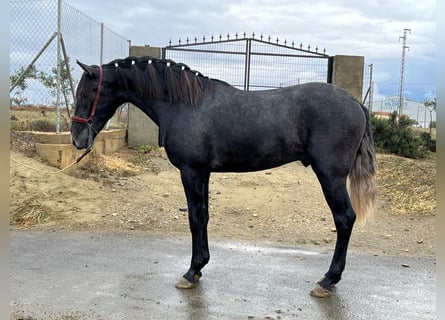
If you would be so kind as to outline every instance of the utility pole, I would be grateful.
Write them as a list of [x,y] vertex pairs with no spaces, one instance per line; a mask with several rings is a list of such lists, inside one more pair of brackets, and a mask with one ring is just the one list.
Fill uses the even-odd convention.
[[403,36],[399,36],[399,42],[401,38],[403,41],[402,49],[401,68],[400,80],[399,95],[399,96],[398,117],[399,121],[402,114],[403,108],[403,94],[404,92],[403,87],[404,81],[404,77],[405,59],[406,49],[409,49],[409,46],[406,45],[407,36],[407,32],[411,33],[411,29],[406,29],[405,27]]

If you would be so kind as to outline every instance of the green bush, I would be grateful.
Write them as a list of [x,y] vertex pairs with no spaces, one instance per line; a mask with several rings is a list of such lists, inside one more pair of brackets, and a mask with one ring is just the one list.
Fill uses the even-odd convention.
[[433,139],[432,138],[430,133],[428,132],[422,132],[420,135],[421,138],[425,147],[426,148],[430,151],[432,152],[436,152],[436,141]]
[[384,119],[378,118],[373,115],[371,117],[371,127],[372,127],[375,144],[378,151],[386,153],[390,153],[409,158],[418,158],[422,159],[427,157],[430,150],[429,146],[425,146],[425,140],[423,139],[411,129],[412,122],[413,121],[406,117],[401,117],[399,122],[397,119],[397,113],[393,112],[389,119]]

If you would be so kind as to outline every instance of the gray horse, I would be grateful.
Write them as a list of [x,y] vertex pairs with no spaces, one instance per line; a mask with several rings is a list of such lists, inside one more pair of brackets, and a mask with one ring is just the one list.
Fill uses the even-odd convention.
[[[245,92],[219,80],[210,79],[180,63],[148,57],[129,57],[98,66],[88,66],[78,62],[84,72],[77,89],[75,114],[72,118],[71,136],[73,144],[79,149],[91,149],[96,136],[122,103],[130,102],[147,114],[159,127],[160,143],[165,149],[171,163],[179,169],[188,205],[189,223],[192,236],[192,254],[190,268],[176,285],[177,289],[194,288],[202,275],[201,270],[208,262],[210,257],[207,237],[208,211],[208,186],[211,172],[247,172],[268,169],[298,160],[305,166],[311,166],[316,175],[333,216],[337,233],[336,245],[329,270],[310,293],[314,296],[327,297],[331,295],[331,289],[340,279],[345,267],[348,245],[355,220],[364,220],[372,214],[376,195],[375,171],[376,165],[373,141],[368,111],[346,91],[331,84],[311,83],[272,90]],[[349,194],[346,188],[349,176]]]

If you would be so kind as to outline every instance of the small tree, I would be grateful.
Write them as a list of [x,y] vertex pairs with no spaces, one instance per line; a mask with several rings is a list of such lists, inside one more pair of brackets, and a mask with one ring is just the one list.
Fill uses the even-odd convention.
[[[70,95],[72,95],[72,92],[70,84],[70,73],[67,69],[65,60],[61,60],[60,86],[61,92],[64,98],[67,109],[70,105]],[[53,67],[50,75],[42,71],[38,71],[36,77],[41,81],[44,86],[48,88],[50,93],[54,97],[58,96],[57,95],[58,88],[57,77],[58,72],[57,67]],[[68,63],[70,58],[67,58]],[[73,71],[73,69],[70,70]]]
[[428,98],[423,101],[422,102],[427,110],[429,111],[430,117],[430,122],[429,126],[430,130],[430,136],[432,133],[433,122],[432,119],[432,113],[433,111],[436,112],[436,97],[434,97],[433,100],[429,100]]
[[10,77],[10,86],[16,83],[17,79],[19,81],[16,85],[16,90],[13,95],[13,96],[10,100],[10,108],[13,104],[19,106],[27,102],[27,98],[23,94],[28,85],[26,79],[37,79],[37,71],[35,67],[36,66],[32,66],[26,71],[25,67],[22,67],[14,72]]
[[25,104],[28,100],[23,94],[23,92],[20,88],[20,90],[18,90],[14,93],[12,98],[10,98],[10,103],[10,107],[12,107],[12,105],[20,107]]
[[[23,77],[22,74],[27,70],[23,67],[22,67],[11,75],[10,76],[10,82],[12,86],[20,77],[22,77],[15,87],[19,90],[14,94],[14,98],[10,100],[18,105],[28,100],[23,95],[24,90],[28,87],[26,80],[29,79],[37,79],[47,88],[48,88],[51,96],[56,98],[58,89],[57,76],[57,67],[53,67],[50,74],[48,74],[43,71],[38,71],[33,64]],[[66,107],[69,108],[70,104],[70,97],[73,93],[70,84],[70,73],[67,69],[65,60],[61,60],[61,65],[60,82],[61,92],[65,101]],[[68,57],[66,61],[70,61]]]

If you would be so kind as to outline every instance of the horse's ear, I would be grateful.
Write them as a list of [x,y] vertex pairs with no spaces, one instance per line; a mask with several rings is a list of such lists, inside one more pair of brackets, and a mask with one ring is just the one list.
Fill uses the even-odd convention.
[[93,69],[92,67],[82,63],[78,60],[76,60],[76,62],[84,71],[85,72],[90,76],[94,75]]

